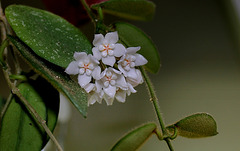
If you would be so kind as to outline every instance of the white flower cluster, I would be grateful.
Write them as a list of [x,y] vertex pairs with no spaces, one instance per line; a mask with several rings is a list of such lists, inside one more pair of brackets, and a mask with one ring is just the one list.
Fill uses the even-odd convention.
[[75,61],[71,62],[67,68],[66,68],[65,72],[72,75],[78,75],[78,82],[83,89],[89,94],[89,98],[88,105],[93,104],[96,102],[101,103],[103,98],[106,101],[107,105],[112,105],[115,98],[120,102],[125,102],[126,96],[137,91],[133,88],[137,85],[143,83],[143,79],[140,71],[134,67],[141,66],[147,63],[147,60],[141,55],[136,53],[141,47],[132,47],[126,48],[121,44],[116,42],[119,40],[117,32],[110,32],[105,35],[105,37],[101,34],[95,34],[93,42],[94,47],[92,49],[93,55],[89,54],[88,56],[85,52],[75,52],[74,57]]

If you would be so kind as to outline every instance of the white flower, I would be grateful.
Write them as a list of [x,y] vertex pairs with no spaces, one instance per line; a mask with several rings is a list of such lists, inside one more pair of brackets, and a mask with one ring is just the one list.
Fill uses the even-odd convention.
[[136,70],[135,66],[141,66],[147,63],[148,62],[142,55],[135,53],[142,47],[128,47],[127,50],[126,54],[124,54],[118,62],[118,67],[119,69],[133,86],[134,87],[139,84],[143,82],[141,73],[137,68]]
[[96,59],[90,54],[88,55],[84,52],[75,52],[74,55],[74,59],[77,61],[72,61],[68,66],[65,71],[66,73],[74,75],[78,74],[78,82],[79,84],[82,88],[87,85],[91,81],[92,77],[95,79],[99,79],[100,75],[101,69],[98,65],[99,63],[100,62]]
[[101,34],[95,34],[94,40],[93,41],[93,45],[96,46],[92,48],[93,56],[99,60],[102,59],[102,62],[107,65],[112,66],[113,66],[116,61],[116,58],[114,57],[120,57],[125,54],[126,50],[126,48],[121,44],[117,43],[118,39],[118,33],[116,32],[110,32],[105,35],[105,37]]
[[85,90],[88,94],[88,106],[91,105],[92,105],[96,102],[100,103],[100,104],[102,103],[103,93],[101,90],[98,94],[96,91],[96,85],[92,83],[90,83],[88,84],[84,87]]
[[136,93],[137,92],[130,83],[127,83],[128,87],[128,89],[126,90],[118,89],[115,95],[116,100],[120,102],[124,103],[126,99],[126,93],[128,96],[132,93]]
[[98,93],[104,92],[103,97],[107,104],[108,105],[112,105],[116,92],[119,88],[123,90],[128,90],[128,86],[124,77],[121,72],[115,69],[110,67],[111,68],[107,68],[101,73],[100,78],[100,80],[96,80],[96,84],[97,92]]

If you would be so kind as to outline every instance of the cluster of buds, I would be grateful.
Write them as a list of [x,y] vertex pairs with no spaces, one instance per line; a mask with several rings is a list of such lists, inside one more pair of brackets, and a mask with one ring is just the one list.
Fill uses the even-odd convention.
[[74,58],[75,60],[70,63],[66,69],[65,72],[72,75],[78,75],[78,83],[89,95],[88,101],[88,105],[93,104],[96,102],[101,103],[103,99],[106,101],[107,105],[112,105],[115,98],[120,102],[125,102],[126,98],[126,95],[130,95],[132,93],[136,93],[135,87],[139,84],[143,83],[143,79],[140,70],[135,67],[141,66],[147,63],[147,60],[141,55],[136,53],[141,47],[132,47],[126,48],[121,44],[116,42],[119,40],[117,32],[110,32],[105,35],[105,37],[101,34],[95,34],[93,42],[94,47],[92,49],[93,55],[91,54],[88,55],[84,52],[74,52]]

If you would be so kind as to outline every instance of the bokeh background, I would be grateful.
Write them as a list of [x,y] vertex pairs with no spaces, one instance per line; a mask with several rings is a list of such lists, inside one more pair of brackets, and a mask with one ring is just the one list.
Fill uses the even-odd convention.
[[[159,102],[166,124],[171,124],[188,115],[198,112],[206,112],[212,115],[217,122],[219,135],[201,139],[190,139],[179,137],[172,142],[176,151],[224,151],[231,150],[235,151],[240,150],[240,69],[238,33],[238,20],[234,20],[233,8],[228,9],[224,0],[203,0],[199,1],[195,0],[173,0],[169,1],[165,0],[155,0],[157,8],[155,18],[149,22],[132,22],[143,30],[150,36],[157,46],[160,54],[162,65],[160,71],[156,74],[149,74],[152,80],[159,98]],[[118,139],[131,129],[144,123],[148,122],[155,121],[155,116],[153,108],[150,102],[144,85],[137,87],[138,93],[131,95],[124,104],[115,102],[113,106],[108,106],[104,103],[100,105],[96,104],[90,107],[88,112],[88,116],[85,120],[76,109],[71,106],[71,116],[68,122],[64,124],[59,123],[55,132],[64,147],[66,151],[108,151]],[[165,142],[160,142],[154,134],[139,150],[142,151],[169,151]],[[2,0],[3,6],[5,7],[10,4],[24,4],[45,9],[45,7],[41,1],[37,0]],[[6,84],[2,78],[2,73],[0,70],[0,94],[7,97],[7,90],[2,88]],[[93,33],[91,25],[87,23],[80,27],[84,33]],[[54,150],[52,146],[45,150]]]

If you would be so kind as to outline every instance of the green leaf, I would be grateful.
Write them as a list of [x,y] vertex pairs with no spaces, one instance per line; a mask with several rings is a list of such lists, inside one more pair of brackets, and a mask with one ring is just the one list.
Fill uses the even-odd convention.
[[[19,99],[14,97],[11,102],[4,116],[1,124],[0,135],[0,150],[9,151],[15,150],[22,151],[38,151],[42,149],[48,140],[47,134],[45,132],[29,113],[25,106],[21,103]],[[51,131],[53,131],[55,124],[54,125],[51,123],[56,123],[59,105],[59,97],[58,92],[54,89],[45,81],[40,81],[32,81],[29,83],[23,83],[19,84],[18,88],[20,92],[28,101],[31,105],[41,117],[45,120]],[[49,107],[49,103],[54,104],[54,107]],[[51,109],[51,115],[48,114]],[[55,116],[52,115],[54,112]],[[41,83],[41,86],[38,85]]]
[[178,135],[185,137],[192,138],[197,138],[213,136],[218,134],[217,130],[217,126],[216,122],[211,115],[210,115],[206,113],[199,113],[186,117],[175,124],[173,125],[168,126],[169,131],[173,131],[174,127],[176,127],[178,132]]
[[84,117],[86,117],[88,105],[87,104],[87,95],[84,90],[80,87],[78,83],[70,78],[63,70],[63,69],[44,60],[33,53],[31,49],[18,39],[14,38],[15,37],[7,36],[20,52],[27,62],[31,65],[33,69],[43,77],[49,82],[57,89],[65,95],[73,104]]
[[128,19],[135,20],[140,20],[145,21],[150,20],[153,18],[155,11],[155,5],[153,2],[146,0],[109,0],[98,4],[92,5],[92,8],[98,10],[99,7],[101,7],[103,11],[104,12],[113,15]]
[[120,40],[128,47],[134,47],[141,46],[141,50],[138,51],[138,53],[142,54],[148,61],[148,62],[145,66],[148,70],[154,73],[157,73],[160,67],[160,59],[158,51],[156,47],[150,38],[142,31],[138,28],[130,24],[124,23],[116,23],[115,25],[116,29],[118,32]]
[[36,54],[52,63],[60,66],[66,68],[71,61],[73,60],[73,56],[74,52],[82,52],[91,53],[91,43],[87,39],[80,31],[80,30],[72,25],[62,18],[51,13],[46,11],[26,6],[18,5],[10,5],[5,9],[5,13],[9,23],[19,38],[33,50]]
[[156,128],[156,124],[154,123],[148,123],[130,132],[118,141],[111,150],[112,151],[135,151],[151,136]]

